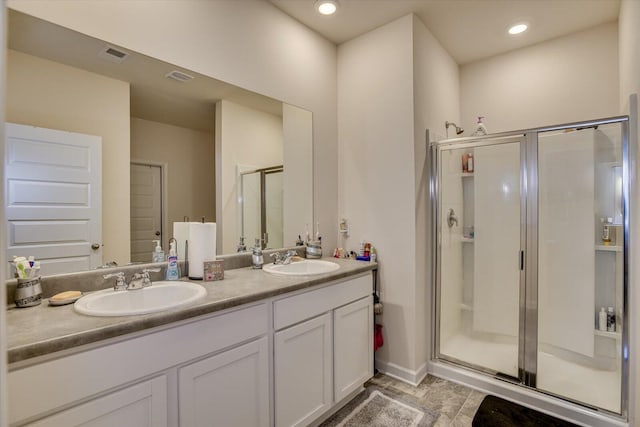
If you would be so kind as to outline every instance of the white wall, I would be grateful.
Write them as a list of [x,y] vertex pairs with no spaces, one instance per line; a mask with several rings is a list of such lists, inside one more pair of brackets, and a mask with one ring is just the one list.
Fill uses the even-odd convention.
[[357,249],[360,240],[369,241],[378,249],[379,273],[384,312],[378,319],[384,326],[385,345],[376,352],[376,360],[410,370],[416,370],[415,345],[415,314],[414,193],[413,152],[414,136],[412,16],[408,15],[339,46],[338,51],[338,94],[339,183],[339,217],[349,220],[351,237],[342,244],[349,250]]
[[348,219],[351,227],[351,237],[341,242],[345,249],[356,250],[361,240],[370,241],[377,248],[380,265],[379,275],[384,312],[377,320],[384,325],[383,333],[386,344],[376,354],[377,365],[381,369],[410,381],[420,380],[426,369],[429,339],[429,295],[427,197],[425,129],[457,118],[457,66],[420,21],[412,15],[408,15],[339,46],[338,50],[339,178],[339,217]]
[[459,74],[458,65],[422,22],[414,15],[413,20],[413,39],[414,129],[414,207],[415,213],[414,224],[415,246],[414,250],[415,266],[415,279],[414,300],[416,305],[415,316],[416,361],[418,370],[428,360],[431,335],[431,269],[429,268],[431,260],[431,237],[430,229],[429,176],[430,170],[428,162],[425,131],[429,128],[430,140],[439,140],[445,133],[444,121],[459,122],[460,109]]
[[619,42],[618,49],[619,53],[620,87],[620,110],[624,112],[628,112],[628,98],[630,94],[640,92],[640,30],[640,2],[633,0],[622,0],[620,9],[619,20]]
[[[635,184],[635,191],[632,195],[630,209],[633,214],[630,220],[631,234],[631,243],[629,288],[630,326],[630,346],[632,350],[630,356],[631,365],[630,380],[630,425],[637,425],[640,421],[640,349],[640,319],[640,293],[637,288],[640,276],[640,263],[637,262],[640,251],[640,217],[638,211],[640,196],[640,188],[638,176],[638,163],[637,158],[630,166],[631,182]],[[629,95],[640,92],[640,30],[640,2],[633,0],[622,0],[620,9],[619,20],[620,102],[620,113],[625,114],[633,113],[629,100]],[[630,150],[637,155],[640,143],[637,131],[630,135]],[[635,102],[636,116],[632,118],[637,124],[640,120],[637,110],[637,98]]]
[[476,116],[486,116],[485,123],[489,133],[493,133],[618,115],[619,111],[618,92],[618,66],[617,27],[615,22],[587,30],[462,66],[460,73],[462,124],[466,131],[463,136],[471,135],[474,130]]
[[[337,225],[337,186],[336,46],[264,0],[228,1],[172,0],[159,2],[152,0],[123,1],[75,0],[8,0],[8,6],[17,10],[124,47],[292,104],[312,112],[314,121],[314,214],[321,224]],[[324,240],[326,247],[335,247],[336,235],[327,235]]]
[[[230,253],[235,251],[239,241],[238,200],[239,190],[237,178],[239,165],[253,169],[283,165],[283,126],[281,117],[251,109],[229,101],[223,100],[216,103],[216,178],[219,190],[216,194],[216,217],[223,225],[222,230],[218,229],[218,253]],[[247,246],[252,246],[254,241],[246,241]]]

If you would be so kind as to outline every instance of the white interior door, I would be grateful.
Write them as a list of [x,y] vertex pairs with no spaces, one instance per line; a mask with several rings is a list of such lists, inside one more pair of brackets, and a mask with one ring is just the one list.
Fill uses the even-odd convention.
[[[154,248],[153,240],[159,240],[163,241],[162,230],[162,167],[155,165],[132,163],[130,183],[131,189],[130,209],[131,231],[131,262],[151,262]],[[168,248],[162,247],[168,253]]]
[[33,256],[41,262],[41,274],[55,274],[94,268],[102,264],[101,207],[101,137],[23,125],[6,123],[5,175],[7,255],[9,261],[14,256]]

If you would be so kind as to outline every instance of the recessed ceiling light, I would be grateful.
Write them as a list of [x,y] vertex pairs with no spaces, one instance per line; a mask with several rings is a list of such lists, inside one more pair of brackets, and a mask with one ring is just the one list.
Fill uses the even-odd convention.
[[521,23],[511,26],[508,31],[510,35],[515,35],[520,34],[527,30],[528,26],[526,23]]
[[320,14],[325,15],[332,15],[337,11],[338,7],[338,0],[317,0],[315,4],[316,9]]

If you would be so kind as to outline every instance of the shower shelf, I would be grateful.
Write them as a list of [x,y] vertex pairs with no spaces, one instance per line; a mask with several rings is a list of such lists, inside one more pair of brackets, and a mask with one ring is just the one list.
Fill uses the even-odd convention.
[[600,245],[596,245],[595,248],[596,251],[600,251],[617,252],[622,252],[622,246],[612,246]]
[[597,337],[598,336],[615,339],[616,340],[621,340],[621,332],[614,332],[602,331],[598,329],[594,329],[594,333]]
[[466,243],[472,243],[474,242],[474,238],[468,237],[461,237],[461,242]]
[[474,175],[474,173],[472,172],[462,172],[461,175],[462,179],[463,178],[473,177]]

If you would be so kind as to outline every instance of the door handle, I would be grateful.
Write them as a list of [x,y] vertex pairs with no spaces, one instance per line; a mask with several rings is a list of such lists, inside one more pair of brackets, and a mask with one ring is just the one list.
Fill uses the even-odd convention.
[[156,236],[160,236],[161,234],[161,232],[160,231],[156,231],[155,234]]
[[100,244],[96,243],[94,243],[91,245],[91,249],[94,250],[98,250],[100,248]]

